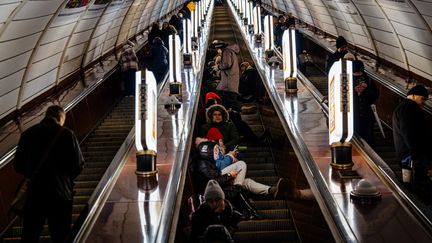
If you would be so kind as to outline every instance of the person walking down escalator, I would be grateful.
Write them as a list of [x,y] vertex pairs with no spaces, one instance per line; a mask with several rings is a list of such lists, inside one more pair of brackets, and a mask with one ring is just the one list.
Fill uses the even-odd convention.
[[162,83],[163,78],[166,73],[168,69],[168,49],[165,47],[163,42],[161,38],[157,37],[153,40],[153,44],[150,49],[148,57],[149,61],[148,69],[153,72],[158,85],[161,81]]

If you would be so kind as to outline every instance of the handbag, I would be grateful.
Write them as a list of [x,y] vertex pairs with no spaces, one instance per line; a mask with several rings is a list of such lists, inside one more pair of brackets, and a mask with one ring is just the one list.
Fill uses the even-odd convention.
[[28,190],[31,182],[39,171],[45,162],[50,152],[57,140],[59,136],[63,130],[63,128],[60,128],[55,137],[48,148],[41,160],[38,166],[30,178],[25,178],[21,184],[18,191],[17,192],[15,197],[10,206],[10,210],[19,216],[22,216],[24,212],[24,209],[27,199]]

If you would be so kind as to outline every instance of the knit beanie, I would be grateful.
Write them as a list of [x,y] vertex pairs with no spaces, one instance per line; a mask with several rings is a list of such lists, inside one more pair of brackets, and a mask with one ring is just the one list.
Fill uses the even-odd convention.
[[213,180],[209,180],[205,189],[204,196],[205,200],[216,199],[216,198],[225,199],[225,195],[223,191],[217,181]]
[[344,37],[342,36],[338,36],[336,40],[336,48],[340,48],[340,47],[348,45],[348,43]]
[[218,142],[220,138],[221,139],[223,139],[224,138],[222,134],[218,128],[213,127],[211,128],[210,128],[208,132],[206,137],[208,140]]
[[207,103],[209,99],[214,99],[216,100],[218,104],[222,103],[222,101],[220,97],[220,96],[213,92],[208,92],[205,97],[205,102]]
[[412,95],[417,95],[422,96],[426,98],[428,98],[429,93],[428,92],[426,88],[422,85],[417,85],[415,86],[408,91],[407,96]]

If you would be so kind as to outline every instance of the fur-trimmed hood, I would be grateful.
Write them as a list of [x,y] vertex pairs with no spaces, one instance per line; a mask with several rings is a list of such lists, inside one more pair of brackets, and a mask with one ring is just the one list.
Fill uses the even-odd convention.
[[208,123],[212,123],[212,115],[215,110],[222,112],[223,122],[228,122],[229,120],[229,114],[225,107],[219,104],[214,104],[207,108],[206,115],[206,120]]

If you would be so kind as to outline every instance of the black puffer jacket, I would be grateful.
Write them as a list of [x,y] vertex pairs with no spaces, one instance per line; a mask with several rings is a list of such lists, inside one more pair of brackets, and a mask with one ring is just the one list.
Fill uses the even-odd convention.
[[82,169],[84,160],[80,150],[79,144],[75,136],[72,131],[57,124],[54,119],[46,118],[40,123],[30,128],[23,133],[20,139],[16,153],[14,163],[14,167],[17,172],[28,178],[33,174],[42,158],[59,130],[62,129],[56,143],[52,148],[44,164],[31,183],[29,193],[29,197],[40,197],[43,195],[48,196],[58,196],[66,200],[71,200],[73,196],[73,180],[78,176]]
[[216,166],[213,157],[213,148],[215,143],[211,142],[204,142],[198,145],[198,154],[199,154],[192,164],[192,169],[191,167],[193,173],[194,181],[197,187],[198,193],[203,194],[209,180],[213,179],[217,181],[221,187],[223,189],[230,186],[232,183],[232,178],[225,174],[223,176]]

